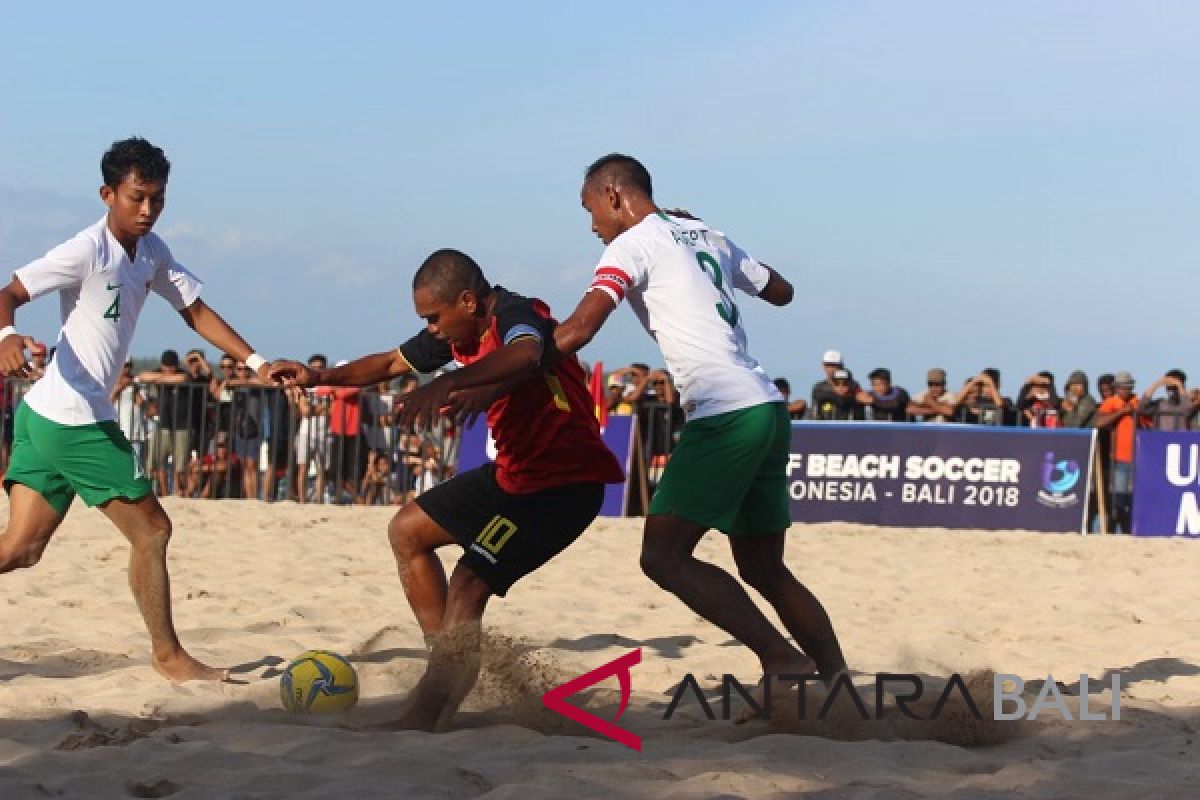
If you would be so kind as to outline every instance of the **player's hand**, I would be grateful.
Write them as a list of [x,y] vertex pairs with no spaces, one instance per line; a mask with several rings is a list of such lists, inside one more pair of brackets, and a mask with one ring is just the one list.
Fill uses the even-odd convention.
[[281,359],[270,363],[261,369],[267,370],[263,379],[275,383],[280,383],[290,388],[295,387],[306,388],[314,385],[319,372],[310,369],[303,363],[291,360]]
[[502,389],[498,386],[465,389],[454,391],[449,395],[447,414],[459,425],[463,427],[469,427],[473,425],[480,414],[486,412],[490,407],[503,393]]
[[27,351],[31,349],[34,343],[34,338],[17,334],[12,334],[0,341],[0,370],[5,376],[25,378],[29,377],[31,369],[28,359]]
[[400,427],[406,430],[410,425],[418,429],[422,426],[431,428],[436,422],[441,412],[448,406],[451,384],[445,375],[427,384],[412,391],[400,398],[401,405],[397,415]]

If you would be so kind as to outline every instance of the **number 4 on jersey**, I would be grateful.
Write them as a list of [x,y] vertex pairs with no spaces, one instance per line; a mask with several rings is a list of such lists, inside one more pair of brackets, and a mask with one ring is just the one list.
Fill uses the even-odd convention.
[[103,318],[110,319],[117,321],[120,319],[120,310],[119,306],[120,300],[120,294],[118,290],[108,308],[103,314]]

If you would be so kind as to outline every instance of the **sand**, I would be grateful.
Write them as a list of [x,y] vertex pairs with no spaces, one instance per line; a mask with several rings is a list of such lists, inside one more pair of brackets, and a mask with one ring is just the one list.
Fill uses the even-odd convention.
[[[170,549],[176,617],[183,641],[200,659],[234,667],[238,683],[170,685],[148,667],[147,636],[125,583],[125,542],[98,512],[75,507],[39,566],[0,577],[0,797],[458,797],[529,798],[642,797],[1179,797],[1200,795],[1200,633],[1200,542],[1010,532],[881,530],[852,526],[795,527],[787,561],[828,606],[859,686],[868,688],[876,672],[913,672],[936,684],[953,674],[988,668],[1040,682],[1049,672],[1069,687],[1082,672],[1105,682],[1090,697],[1092,710],[1109,711],[1111,674],[1122,675],[1121,721],[1064,722],[1054,710],[995,745],[964,747],[937,741],[843,740],[829,727],[782,734],[766,722],[709,721],[690,696],[664,721],[673,688],[690,672],[713,699],[726,672],[750,684],[757,678],[753,656],[642,577],[636,562],[641,520],[600,520],[573,548],[492,605],[486,621],[495,635],[487,672],[450,733],[364,732],[353,728],[389,717],[425,666],[423,639],[404,601],[384,532],[391,510],[167,500],[177,530]],[[540,692],[640,647],[643,661],[632,670],[633,698],[619,724],[643,737],[640,754],[540,708]],[[280,710],[278,671],[283,661],[313,646],[352,655],[360,674],[362,700],[354,711],[334,717],[297,717]],[[610,720],[615,712],[615,678],[591,692],[591,708]],[[728,566],[726,543],[714,534],[701,543],[701,555]]]

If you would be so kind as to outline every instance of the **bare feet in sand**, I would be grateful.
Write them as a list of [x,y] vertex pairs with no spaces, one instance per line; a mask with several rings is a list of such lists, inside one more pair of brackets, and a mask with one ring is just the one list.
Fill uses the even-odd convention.
[[171,656],[161,659],[152,656],[152,666],[161,675],[170,681],[178,683],[197,680],[206,681],[228,681],[230,677],[229,670],[210,667],[197,660],[181,649]]
[[[777,667],[765,668],[763,678],[752,693],[755,702],[760,707],[768,711],[768,719],[775,719],[776,712],[785,713],[796,705],[791,701],[792,695],[791,689],[797,684],[795,680],[782,679],[781,676],[817,675],[817,666],[814,660],[802,654],[798,654],[795,658]],[[740,725],[759,717],[753,706],[748,706],[737,716],[735,723]],[[771,692],[767,691],[766,681],[772,681]]]

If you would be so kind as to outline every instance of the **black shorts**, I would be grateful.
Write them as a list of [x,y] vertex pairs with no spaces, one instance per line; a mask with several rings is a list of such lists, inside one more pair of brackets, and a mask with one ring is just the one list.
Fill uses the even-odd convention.
[[462,561],[484,580],[496,595],[503,596],[516,581],[540,567],[575,541],[595,518],[603,502],[604,485],[599,483],[577,483],[527,494],[510,494],[495,482],[495,464],[486,464],[461,474],[419,495],[415,501],[435,522],[459,541],[465,551]]

